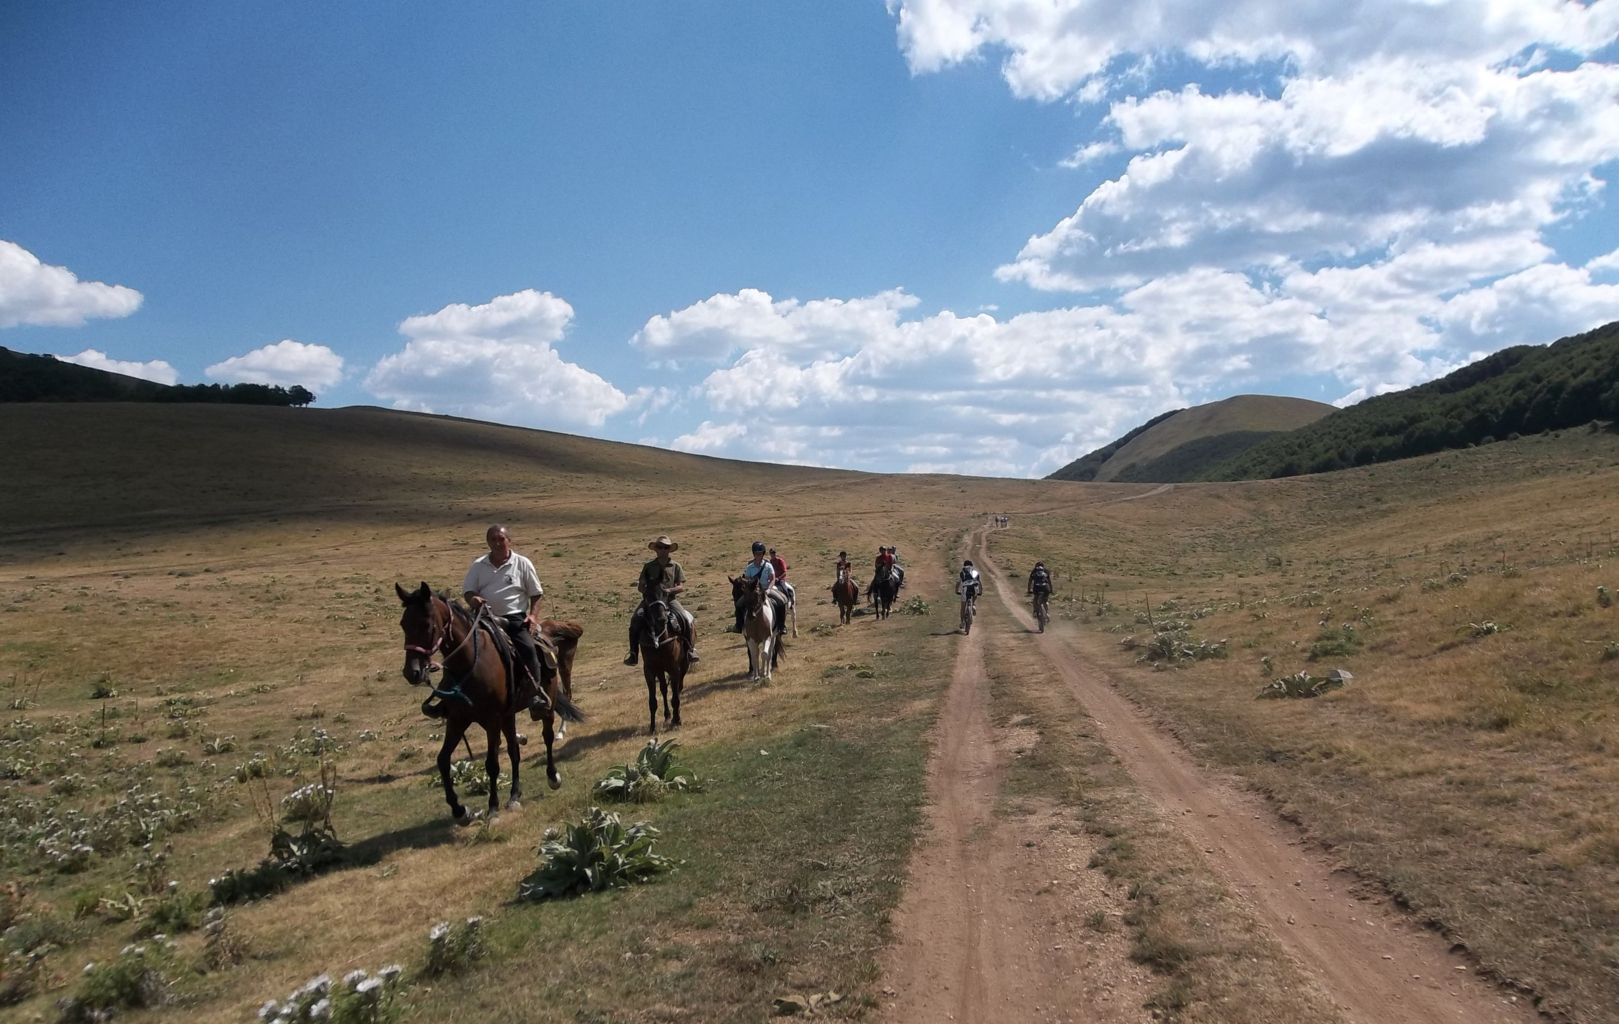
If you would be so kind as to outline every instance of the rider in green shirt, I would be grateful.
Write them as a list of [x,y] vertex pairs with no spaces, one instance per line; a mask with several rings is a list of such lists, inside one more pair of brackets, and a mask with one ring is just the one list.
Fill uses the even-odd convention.
[[645,596],[654,584],[661,582],[668,606],[678,622],[683,623],[689,660],[694,663],[700,660],[695,648],[694,617],[674,599],[684,590],[684,576],[682,566],[670,558],[679,545],[664,534],[648,544],[656,557],[644,564],[637,582],[637,589],[643,596],[643,601],[632,617],[629,629],[629,654],[623,663],[634,666],[638,663],[640,641],[645,619]]

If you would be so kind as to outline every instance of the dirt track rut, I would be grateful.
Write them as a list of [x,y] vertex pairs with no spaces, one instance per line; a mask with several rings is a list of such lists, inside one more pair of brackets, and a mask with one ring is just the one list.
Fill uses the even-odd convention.
[[[1124,949],[1076,948],[1067,914],[1080,912],[1075,899],[1053,904],[1032,858],[1022,855],[1028,827],[996,820],[992,814],[1003,763],[988,711],[981,631],[962,639],[930,769],[929,831],[912,863],[908,892],[896,917],[897,942],[889,959],[883,1019],[892,1023],[1141,1020],[1146,1015],[1132,998],[1146,983],[1124,959]],[[1534,1020],[1535,1013],[1481,977],[1436,934],[1419,928],[1394,909],[1355,898],[1350,879],[1338,873],[1257,798],[1195,765],[1177,743],[1107,682],[1106,675],[1076,650],[1070,625],[1060,624],[1034,639],[1062,685],[1081,703],[1146,797],[1181,828],[1220,876],[1330,1000],[1355,1024],[1501,1024]],[[971,538],[979,563],[1005,607],[1026,629],[1035,626],[1023,603],[989,560],[983,530]],[[1078,902],[1104,903],[1114,896],[1092,878],[1093,891]]]

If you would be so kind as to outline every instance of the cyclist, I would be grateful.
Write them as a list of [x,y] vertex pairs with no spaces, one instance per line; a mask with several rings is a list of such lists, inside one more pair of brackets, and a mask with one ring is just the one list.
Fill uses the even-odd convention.
[[1049,615],[1047,607],[1052,588],[1051,577],[1042,560],[1037,562],[1028,575],[1027,593],[1033,596],[1037,619],[1043,632],[1045,622]]
[[976,598],[982,591],[982,582],[979,572],[974,566],[972,560],[968,559],[964,562],[957,579],[956,592],[975,605]]

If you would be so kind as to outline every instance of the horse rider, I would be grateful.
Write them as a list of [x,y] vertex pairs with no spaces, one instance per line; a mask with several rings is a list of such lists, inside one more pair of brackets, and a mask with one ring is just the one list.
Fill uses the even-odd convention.
[[970,558],[964,561],[956,582],[956,593],[975,604],[976,598],[982,591],[982,579]]
[[[767,549],[762,541],[753,541],[751,548],[751,559],[742,572],[742,579],[747,580],[757,580],[760,587],[769,595],[775,581],[774,567],[767,558]],[[742,601],[738,600],[736,604],[736,616],[734,626],[728,632],[741,633],[745,613]]]
[[648,547],[656,556],[644,564],[636,585],[644,599],[632,616],[629,628],[629,653],[623,664],[632,666],[638,663],[639,646],[644,629],[646,598],[654,584],[661,582],[668,607],[682,625],[688,660],[693,663],[700,661],[695,645],[694,616],[674,599],[684,590],[684,576],[682,566],[671,559],[672,553],[678,550],[678,545],[665,534],[648,543]]
[[1037,603],[1048,603],[1052,588],[1052,582],[1050,574],[1042,561],[1037,561],[1034,567],[1029,573],[1026,590],[1028,595],[1034,596]]
[[840,581],[851,576],[852,572],[852,565],[848,558],[848,553],[840,550],[835,567],[836,580]]
[[778,556],[775,548],[768,548],[768,559],[774,571],[774,586],[784,594],[789,604],[793,604],[795,600],[795,590],[786,578],[787,572],[787,566],[784,560]]
[[889,544],[888,551],[892,559],[892,571],[895,575],[897,580],[897,589],[902,589],[905,585],[905,579],[906,569],[898,562],[897,553],[897,547]]
[[493,524],[485,531],[489,553],[479,557],[470,565],[463,584],[463,596],[475,613],[485,610],[502,625],[513,646],[515,658],[530,678],[517,688],[519,694],[527,692],[531,718],[539,720],[548,705],[541,682],[543,678],[534,635],[538,621],[537,612],[543,589],[532,561],[512,550],[509,534],[505,525]]

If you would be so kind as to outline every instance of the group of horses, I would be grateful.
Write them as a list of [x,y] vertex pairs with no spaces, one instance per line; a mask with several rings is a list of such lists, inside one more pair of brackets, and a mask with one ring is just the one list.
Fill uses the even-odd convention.
[[[489,742],[484,765],[489,778],[488,815],[499,812],[500,746],[504,742],[512,768],[507,810],[521,808],[520,747],[527,740],[516,731],[523,687],[512,684],[521,668],[499,624],[424,583],[414,592],[395,584],[403,609],[401,627],[405,635],[404,678],[413,685],[431,685],[434,695],[423,703],[423,711],[444,719],[445,728],[437,765],[454,821],[465,825],[479,818],[460,803],[452,781],[452,754],[473,726],[481,726]],[[690,661],[688,640],[660,583],[644,594],[644,621],[639,654],[648,691],[649,732],[656,734],[660,694],[665,727],[681,725],[681,697]],[[742,633],[749,656],[749,681],[768,681],[784,654],[783,641],[789,628],[796,639],[796,608],[790,591],[760,585],[758,579],[731,578],[733,600],[742,613]],[[540,641],[556,664],[539,686],[545,700],[536,705],[545,747],[548,786],[557,790],[563,781],[555,762],[555,743],[566,734],[567,723],[585,721],[572,699],[572,668],[583,626],[579,623],[546,619],[539,623]],[[896,574],[880,568],[868,595],[877,617],[887,619],[900,587]],[[844,625],[851,621],[862,594],[848,571],[843,571],[830,589]],[[435,670],[443,671],[437,683],[431,676]]]

